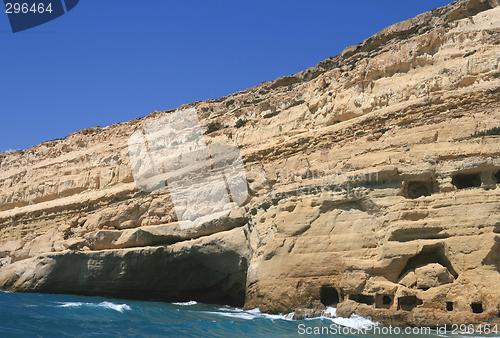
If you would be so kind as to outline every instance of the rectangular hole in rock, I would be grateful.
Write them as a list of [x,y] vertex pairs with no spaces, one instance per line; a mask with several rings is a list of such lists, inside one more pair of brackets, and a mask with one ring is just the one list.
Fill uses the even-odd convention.
[[453,302],[448,301],[447,303],[446,301],[446,310],[449,311],[453,311],[454,306]]
[[500,170],[498,170],[494,175],[494,177],[496,181],[497,184],[500,183]]
[[361,294],[357,294],[353,295],[349,295],[349,299],[355,301],[355,302],[364,304],[369,305],[373,305],[375,301],[373,296],[369,295]]
[[476,302],[470,304],[471,308],[471,309],[473,313],[482,313],[483,311],[483,307],[482,303]]
[[422,300],[413,295],[414,296],[403,296],[398,298],[398,309],[401,309],[406,311],[410,311],[415,307],[422,304]]
[[431,180],[426,181],[409,181],[404,183],[404,189],[403,187],[404,194],[406,198],[414,199],[418,198],[422,196],[429,196],[435,192],[434,185],[436,184]]
[[392,295],[382,294],[377,294],[375,304],[377,308],[390,308],[393,303],[393,297]]
[[465,189],[469,188],[480,187],[481,185],[481,178],[479,173],[474,173],[472,174],[457,174],[452,177],[452,184],[458,189]]

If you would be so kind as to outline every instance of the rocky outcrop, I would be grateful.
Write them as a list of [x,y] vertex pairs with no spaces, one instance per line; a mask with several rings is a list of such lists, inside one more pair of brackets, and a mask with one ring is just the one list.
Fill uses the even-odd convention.
[[[241,206],[227,204],[231,212],[215,219],[180,220],[168,188],[150,192],[139,189],[135,182],[127,143],[130,136],[146,124],[173,112],[157,112],[140,120],[78,132],[62,140],[46,142],[28,150],[0,155],[0,287],[12,290],[79,293],[166,300],[195,300],[258,307],[263,311],[311,315],[320,313],[328,305],[337,305],[337,314],[347,316],[354,312],[389,323],[419,325],[498,321],[500,310],[499,232],[500,226],[500,142],[498,134],[500,111],[500,7],[497,1],[473,0],[460,1],[395,25],[302,73],[278,79],[218,100],[195,103],[181,108],[196,108],[209,144],[226,144],[241,149],[250,195]],[[207,200],[199,198],[199,210],[211,209]],[[203,191],[197,184],[192,191]]]
[[1,282],[5,288],[22,291],[57,292],[85,294],[92,295],[96,294],[130,298],[190,300],[194,298],[206,302],[236,305],[244,302],[248,251],[244,245],[245,237],[243,230],[239,228],[230,231],[218,233],[194,240],[183,241],[169,246],[149,246],[119,250],[68,251],[42,254],[10,264],[3,269]]

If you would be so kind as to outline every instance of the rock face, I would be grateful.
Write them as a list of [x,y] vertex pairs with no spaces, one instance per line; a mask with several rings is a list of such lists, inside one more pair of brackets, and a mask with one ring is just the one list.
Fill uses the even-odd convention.
[[460,1],[387,28],[372,37],[311,69],[217,100],[186,105],[197,110],[209,142],[238,146],[243,156],[250,198],[219,220],[201,222],[195,227],[186,227],[176,216],[168,188],[150,193],[139,190],[134,182],[126,139],[146,123],[172,112],[157,112],[145,118],[104,128],[90,129],[22,151],[0,155],[0,288],[12,290],[93,294],[164,300],[195,300],[238,305],[270,312],[318,314],[327,306],[337,305],[337,314],[347,316],[354,312],[389,323],[419,325],[497,321],[500,313],[500,141],[498,134],[500,111],[500,8],[497,0]]

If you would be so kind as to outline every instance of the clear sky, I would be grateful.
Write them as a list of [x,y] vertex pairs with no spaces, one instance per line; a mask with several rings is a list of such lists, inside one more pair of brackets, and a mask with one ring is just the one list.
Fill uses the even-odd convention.
[[294,73],[316,64],[327,57],[336,55],[345,47],[359,42],[389,25],[446,4],[450,0],[359,0],[355,1],[327,0],[139,0],[81,0],[78,6],[64,16],[30,30],[13,34],[10,29],[6,15],[0,12],[0,151],[26,148],[44,141],[63,137],[80,129],[111,124],[146,115],[152,111],[174,108],[184,103],[223,96],[277,77]]

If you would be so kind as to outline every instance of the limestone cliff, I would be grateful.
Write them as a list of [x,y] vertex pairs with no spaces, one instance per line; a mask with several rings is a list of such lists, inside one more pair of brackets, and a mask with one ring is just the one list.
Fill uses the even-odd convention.
[[121,297],[169,300],[194,300],[257,307],[266,312],[293,312],[298,316],[319,314],[325,306],[337,304],[337,313],[345,316],[354,312],[386,322],[418,325],[499,321],[500,307],[500,141],[498,134],[500,111],[500,8],[497,0],[459,1],[392,26],[312,68],[220,99],[185,106],[197,109],[209,143],[222,143],[240,147],[248,181],[249,199],[221,219],[201,222],[194,228],[185,228],[175,214],[168,189],[149,192],[139,190],[132,174],[127,139],[147,123],[172,112],[156,112],[145,118],[103,128],[90,129],[22,151],[0,155],[0,288],[12,290],[109,295]]

